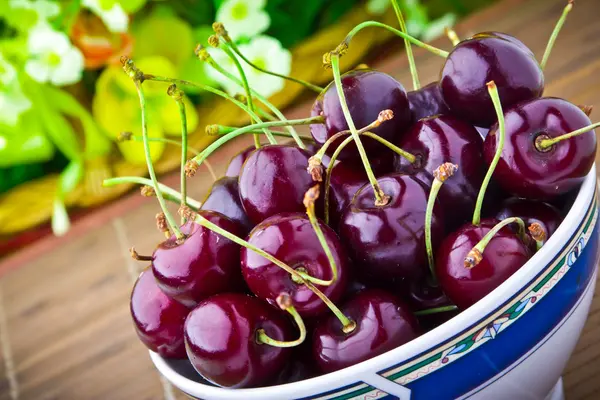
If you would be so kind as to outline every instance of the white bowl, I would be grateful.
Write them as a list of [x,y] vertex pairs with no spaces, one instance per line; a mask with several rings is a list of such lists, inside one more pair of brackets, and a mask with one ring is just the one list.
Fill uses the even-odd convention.
[[265,400],[270,399],[421,399],[431,400],[463,398],[484,399],[528,399],[561,398],[560,386],[551,394],[574,348],[588,313],[595,286],[598,255],[598,218],[596,187],[596,170],[595,165],[587,176],[568,214],[553,236],[521,269],[491,293],[471,307],[437,328],[400,347],[346,369],[291,384],[251,389],[227,389],[211,385],[196,374],[185,369],[181,362],[164,359],[151,351],[151,358],[162,375],[174,385],[192,397],[207,399]]

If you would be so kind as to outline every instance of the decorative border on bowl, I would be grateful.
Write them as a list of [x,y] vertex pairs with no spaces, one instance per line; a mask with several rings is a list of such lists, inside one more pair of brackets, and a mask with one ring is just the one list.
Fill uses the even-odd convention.
[[[429,352],[416,356],[409,362],[404,361],[377,373],[383,377],[400,385],[406,385],[448,365],[494,338],[523,316],[561,280],[574,264],[584,248],[593,232],[598,218],[598,196],[595,191],[594,197],[581,225],[568,244],[564,246],[559,255],[520,292],[515,295],[501,306],[492,314]],[[358,382],[309,399],[318,400],[340,400],[361,399],[365,400],[381,398],[383,394],[381,390],[363,382]]]

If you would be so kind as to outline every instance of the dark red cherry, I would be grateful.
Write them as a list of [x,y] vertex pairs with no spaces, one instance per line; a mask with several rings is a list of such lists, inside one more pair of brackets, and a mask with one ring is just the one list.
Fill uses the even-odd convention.
[[[542,98],[520,104],[505,112],[506,136],[501,158],[494,172],[494,178],[504,190],[518,197],[543,200],[553,198],[577,188],[582,182],[594,163],[596,151],[596,141],[595,132],[591,130],[580,135],[562,141],[551,146],[544,151],[537,150],[536,141],[541,137],[553,138],[584,127],[591,124],[590,118],[579,108],[566,100],[555,98]],[[496,150],[497,142],[496,126],[493,126],[486,138],[484,145],[484,159],[490,163]]]
[[[390,109],[395,114],[393,119],[372,130],[372,132],[390,141],[398,138],[400,134],[410,127],[413,119],[409,106],[406,92],[403,86],[393,78],[385,73],[369,70],[355,70],[343,74],[341,78],[342,85],[350,113],[357,129],[361,128],[375,121],[382,110]],[[324,115],[325,123],[311,125],[311,133],[317,144],[322,145],[325,141],[338,132],[349,129],[341,107],[335,85],[332,81],[318,97],[313,106],[311,112],[312,116]],[[386,148],[375,140],[363,137],[362,141],[369,156],[375,156]],[[351,142],[340,154],[340,159],[357,159],[359,155],[356,146]],[[328,153],[332,154],[343,139],[343,137],[328,148]]]
[[335,229],[339,226],[339,222],[342,214],[345,210],[358,190],[363,186],[369,182],[365,172],[360,170],[349,167],[347,163],[338,163],[332,170],[329,193],[329,225]]
[[437,81],[424,86],[417,90],[411,91],[407,93],[410,109],[413,115],[414,120],[417,121],[423,118],[441,114],[447,114],[449,111],[447,106],[444,101],[439,84]]
[[451,112],[458,117],[477,126],[488,127],[496,122],[497,118],[493,104],[487,90],[486,83],[492,81],[496,83],[504,110],[520,102],[530,100],[541,96],[544,88],[544,78],[541,68],[532,53],[526,49],[525,45],[505,34],[499,35],[493,32],[484,32],[461,42],[452,50],[445,62],[441,75],[440,85],[443,97]]
[[461,309],[466,309],[491,292],[525,264],[531,255],[531,251],[517,236],[510,227],[505,226],[493,237],[483,252],[483,259],[473,268],[465,268],[464,261],[467,255],[471,250],[499,221],[494,219],[486,219],[481,221],[480,227],[468,223],[445,238],[436,253],[436,271],[438,279],[446,295]]
[[[332,270],[326,255],[307,217],[299,213],[286,213],[271,217],[256,226],[249,235],[248,242],[270,254],[292,268],[297,270],[301,268],[311,276],[325,280],[332,279]],[[304,285],[299,285],[295,283],[289,273],[251,250],[241,248],[241,267],[244,278],[251,291],[260,298],[266,300],[274,305],[278,295],[284,292],[289,294],[298,313],[303,316],[312,317],[328,311],[326,304]],[[349,260],[335,232],[323,223],[319,223],[337,265],[338,279],[329,286],[320,286],[321,291],[333,302],[339,300],[344,293],[346,287],[350,265]]]
[[333,315],[321,322],[314,332],[312,352],[318,366],[325,373],[332,372],[353,365],[389,351],[410,341],[418,336],[418,325],[416,320],[402,302],[394,296],[382,290],[372,289],[363,291],[344,304],[341,310],[345,315],[356,323],[356,328],[350,334],[343,333],[340,321]]
[[450,115],[441,115],[420,119],[403,137],[399,143],[399,147],[417,157],[416,163],[411,164],[402,157],[397,157],[397,171],[415,175],[424,182],[431,182],[433,171],[445,162],[449,162],[459,166],[452,178],[447,180],[442,187],[439,194],[440,203],[443,207],[446,225],[451,229],[455,229],[469,219],[473,212],[480,187],[483,181],[486,168],[483,156],[483,142],[474,127]]
[[254,145],[248,147],[237,154],[231,159],[226,170],[225,175],[227,177],[238,177],[241,171],[243,165],[245,161],[248,157],[250,153],[256,149]]
[[[174,236],[160,244],[154,252],[152,264],[153,272],[162,291],[169,296],[186,305],[192,306],[207,297],[220,292],[235,291],[244,287],[239,265],[239,245],[193,222],[188,222],[180,228],[186,237],[182,244],[178,244]],[[237,236],[243,236],[243,229],[239,224],[216,212],[202,210],[198,213],[213,223]]]
[[[443,307],[452,306],[453,304],[445,294],[439,284],[433,284],[428,276],[408,282],[408,287],[404,293],[407,293],[407,303],[412,311],[421,311]],[[417,316],[419,324],[423,331],[429,331],[449,320],[453,317],[458,314],[458,310],[452,311],[445,311],[432,314],[421,315]]]
[[[427,270],[427,260],[424,236],[424,222],[429,189],[422,181],[411,175],[391,174],[378,179],[379,184],[386,195],[391,196],[390,202],[384,206],[374,206],[374,193],[371,185],[365,185],[358,191],[350,204],[342,215],[339,232],[344,244],[351,254],[358,273],[367,278],[388,281],[407,278],[413,279],[422,276]],[[441,240],[445,228],[440,205],[436,204],[432,215],[432,241],[435,247]]]
[[203,202],[201,209],[218,212],[241,225],[244,229],[244,234],[246,234],[253,228],[254,224],[250,221],[243,208],[239,194],[237,177],[229,177],[225,176],[215,181],[209,192]]
[[279,341],[292,339],[292,329],[284,314],[258,299],[247,295],[235,293],[222,293],[204,300],[190,313],[185,323],[185,339],[187,354],[194,368],[206,379],[220,386],[233,388],[252,387],[264,385],[274,378],[286,366],[291,349],[272,346],[257,342],[257,331],[262,328],[268,336]]
[[146,347],[164,357],[171,358],[185,358],[186,356],[183,334],[184,321],[191,310],[167,296],[158,287],[151,268],[147,268],[139,276],[133,288],[130,301],[130,309],[136,332]]
[[250,220],[256,224],[273,215],[285,212],[301,212],[305,210],[303,203],[304,193],[315,184],[306,170],[310,154],[298,147],[281,145],[267,145],[251,153],[245,163],[239,178],[239,191],[243,206]]
[[509,198],[500,204],[500,209],[496,212],[495,219],[502,220],[511,217],[517,217],[522,218],[526,226],[536,223],[540,224],[544,229],[548,238],[555,233],[562,220],[561,212],[555,207],[548,203],[518,198]]

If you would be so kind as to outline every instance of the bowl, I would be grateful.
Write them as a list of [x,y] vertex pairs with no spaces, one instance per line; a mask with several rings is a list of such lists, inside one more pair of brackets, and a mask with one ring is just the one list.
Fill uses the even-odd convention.
[[155,353],[150,353],[155,366],[168,381],[193,398],[206,399],[262,400],[273,399],[413,399],[452,399],[461,398],[484,399],[562,399],[561,374],[575,346],[588,314],[595,286],[598,255],[598,201],[596,191],[596,169],[595,165],[587,176],[562,224],[542,248],[516,273],[483,299],[442,325],[404,345],[374,358],[336,372],[294,383],[268,387],[244,389],[229,389],[217,387],[201,379],[188,362],[164,359]]

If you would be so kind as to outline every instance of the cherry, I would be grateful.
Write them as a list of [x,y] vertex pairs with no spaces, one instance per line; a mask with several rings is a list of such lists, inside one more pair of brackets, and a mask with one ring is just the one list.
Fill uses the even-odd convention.
[[253,228],[254,224],[250,221],[243,208],[239,194],[238,185],[238,179],[235,177],[226,177],[221,178],[214,182],[209,192],[202,203],[201,209],[218,212],[229,218],[240,225],[244,228],[244,233],[248,233]]
[[494,32],[485,32],[478,34],[467,40],[460,42],[451,52],[446,60],[441,73],[440,85],[443,97],[451,112],[458,117],[477,126],[487,127],[496,122],[496,114],[490,97],[486,89],[486,82],[495,81],[505,110],[520,102],[530,100],[541,96],[544,88],[544,79],[541,67],[529,50],[517,39],[506,34],[499,35]]
[[413,115],[414,120],[417,121],[423,118],[441,114],[447,114],[449,111],[447,106],[444,101],[438,81],[431,83],[416,90],[408,92],[407,95],[410,109]]
[[[360,128],[369,124],[376,119],[381,111],[388,109],[394,113],[394,119],[376,128],[372,132],[387,140],[392,141],[409,128],[413,120],[409,106],[406,92],[403,86],[389,75],[380,72],[369,70],[354,70],[341,75],[341,83],[351,116],[356,126]],[[311,124],[311,133],[317,144],[322,145],[332,136],[337,133],[349,129],[340,102],[335,85],[332,81],[318,97],[313,106],[311,112],[312,116],[324,115],[325,124]],[[366,137],[361,139],[367,152],[371,157],[381,153],[384,147],[374,140]],[[356,146],[353,142],[341,152],[340,159],[358,159],[358,154]],[[328,149],[328,154],[332,154],[343,139],[337,140]]]
[[[429,188],[420,180],[412,175],[390,174],[377,180],[386,195],[391,196],[389,203],[384,206],[374,206],[374,193],[371,185],[365,185],[357,192],[352,201],[343,214],[340,224],[340,235],[346,246],[352,254],[359,273],[368,278],[383,280],[417,278],[425,273],[427,266],[427,258],[424,235],[424,224]],[[432,235],[434,246],[441,240],[443,232],[442,210],[438,202],[435,206],[432,218]]]
[[552,236],[562,221],[562,217],[560,211],[555,207],[548,203],[516,198],[509,198],[501,204],[495,215],[495,219],[502,220],[511,217],[518,217],[522,219],[527,227],[534,223],[540,224],[544,231],[546,239]]
[[[255,227],[248,237],[248,242],[273,256],[297,271],[303,271],[312,277],[328,281],[333,278],[332,268],[317,236],[314,231],[309,220],[303,213],[286,213],[270,217]],[[251,250],[241,248],[241,269],[245,280],[251,291],[260,298],[273,304],[279,293],[285,292],[289,294],[299,314],[307,317],[316,316],[327,311],[327,305],[306,285],[296,283],[288,272]],[[331,228],[322,223],[318,223],[334,258],[337,268],[337,279],[328,286],[321,286],[323,293],[333,302],[339,300],[345,291],[350,264],[347,256],[338,238]]]
[[[531,199],[549,199],[568,192],[580,185],[594,163],[596,151],[596,139],[594,131],[590,129],[579,135],[542,148],[543,139],[551,139],[587,126],[591,124],[589,118],[580,108],[565,100],[557,98],[541,98],[522,103],[505,112],[506,139],[500,160],[496,168],[494,178],[504,190],[516,196]],[[486,138],[484,145],[484,159],[490,164],[496,150],[496,126],[493,126]]]
[[368,179],[363,170],[358,170],[350,168],[347,163],[338,163],[332,170],[330,183],[329,214],[329,225],[335,229],[337,229],[342,214],[345,210],[358,190],[363,186],[368,183]]
[[[152,257],[152,264],[153,272],[162,291],[169,296],[186,305],[193,306],[203,299],[214,294],[227,291],[234,291],[244,286],[239,267],[239,246],[231,241],[194,222],[189,222],[180,227],[186,239],[181,243],[173,236],[162,243],[156,248]],[[198,214],[215,224],[237,236],[242,236],[244,230],[239,224],[216,212],[201,210]]]
[[130,301],[130,309],[137,334],[146,347],[164,357],[171,358],[185,358],[186,356],[183,334],[184,321],[191,310],[167,296],[158,287],[151,268],[146,268],[139,276],[133,288]]
[[226,177],[238,177],[242,169],[244,163],[248,157],[255,149],[257,148],[253,145],[246,148],[240,152],[235,155],[230,161],[227,167],[225,174]]
[[313,185],[311,177],[305,172],[310,154],[303,150],[293,146],[277,145],[267,145],[251,153],[244,165],[239,178],[239,191],[243,206],[250,220],[256,224],[273,215],[284,212],[297,212],[305,210],[302,203],[305,192]]
[[453,304],[446,295],[439,284],[433,283],[430,277],[425,277],[420,279],[408,282],[407,288],[403,293],[407,293],[406,300],[412,311],[417,312],[416,316],[423,331],[428,331],[442,324],[458,314],[458,310],[450,310],[432,313],[418,313],[427,310],[443,308],[451,308]]
[[450,229],[454,229],[464,223],[473,211],[479,190],[484,177],[485,164],[483,158],[483,143],[478,133],[474,127],[450,115],[439,115],[420,119],[402,138],[399,143],[399,147],[412,154],[417,158],[414,163],[410,163],[403,157],[397,157],[396,168],[399,172],[414,174],[421,180],[427,183],[431,182],[433,172],[437,167],[445,162],[450,162],[459,166],[453,177],[443,185],[440,191],[440,203],[444,208],[445,222]]
[[393,349],[413,339],[418,336],[418,325],[416,320],[402,302],[394,296],[384,291],[376,289],[369,289],[361,292],[344,304],[341,311],[355,322],[356,326],[351,332],[345,333],[339,320],[333,316],[322,321],[314,331],[312,346],[312,353],[320,370],[326,373],[335,371],[361,362]]
[[492,291],[524,265],[531,255],[531,251],[517,236],[509,227],[502,227],[486,246],[479,263],[473,267],[465,266],[465,260],[471,251],[500,221],[493,219],[483,219],[477,227],[469,222],[445,238],[440,245],[436,254],[436,271],[437,277],[447,296],[461,309],[466,309]]
[[284,340],[291,337],[291,327],[283,314],[260,300],[246,295],[235,293],[220,293],[204,300],[190,313],[185,323],[185,339],[187,354],[194,368],[206,379],[220,386],[235,388],[260,386],[271,380],[285,367],[290,355],[290,349],[272,346],[258,341],[258,334],[261,329],[270,337],[276,340]]

